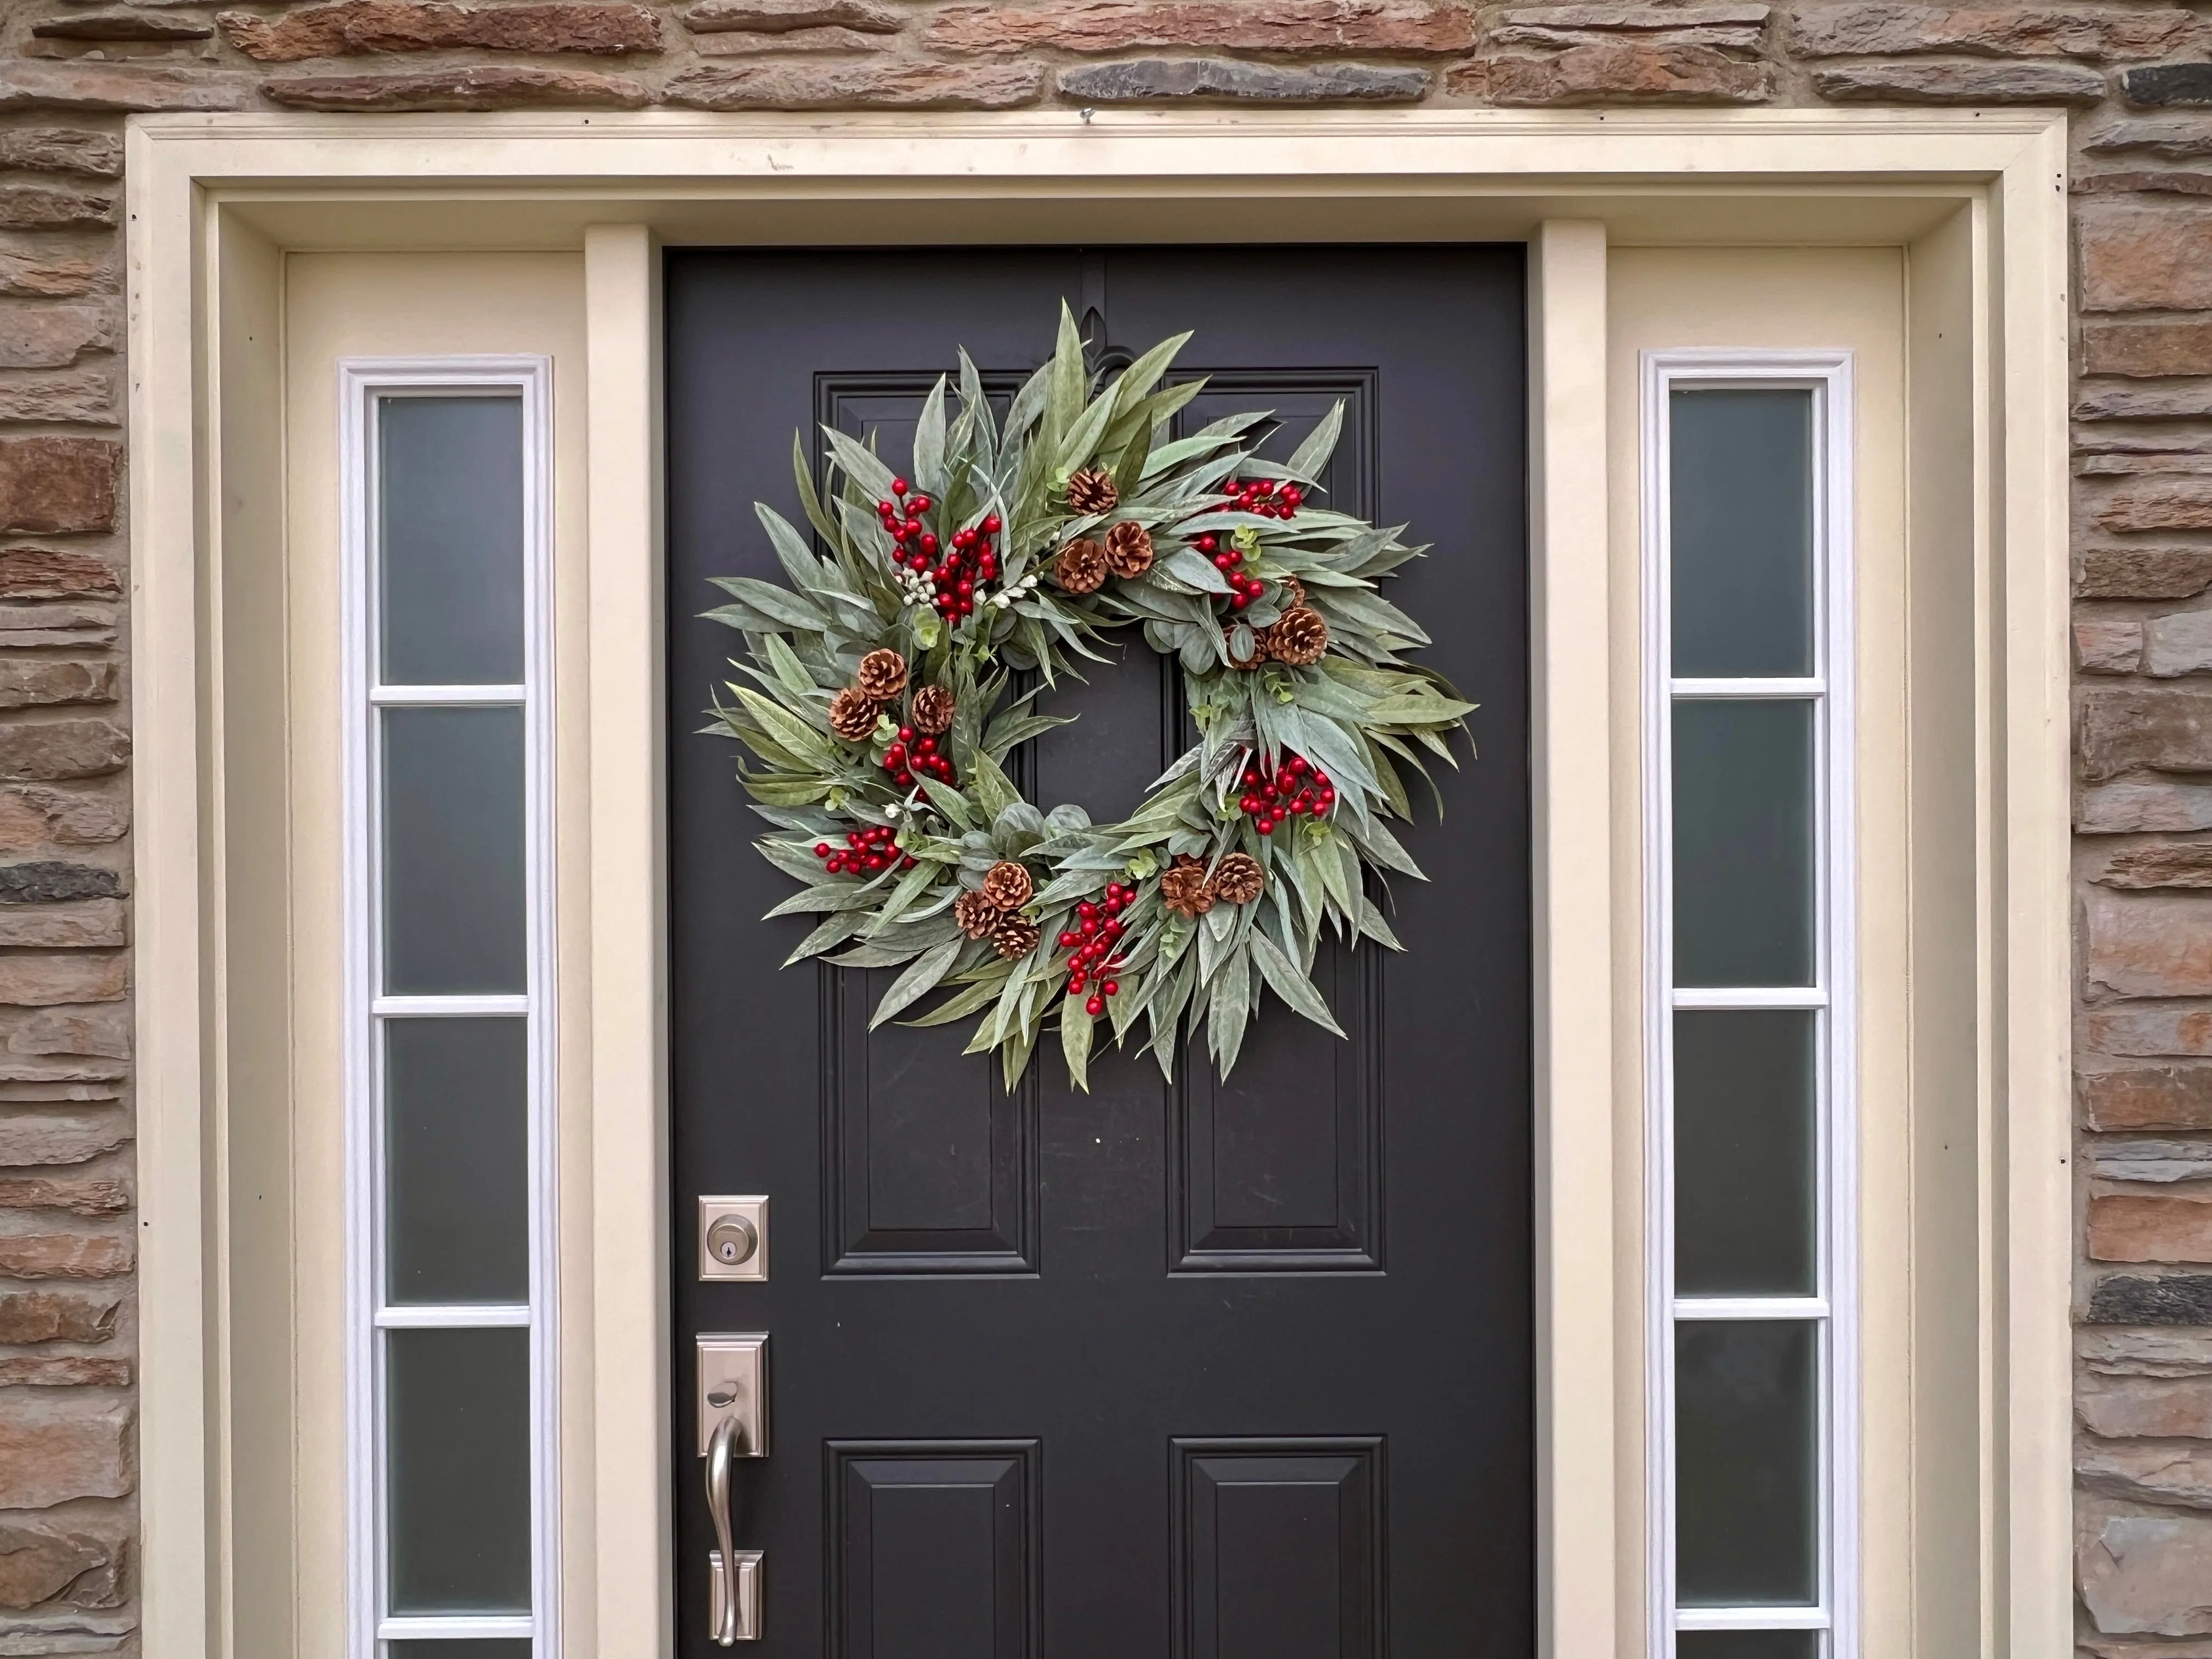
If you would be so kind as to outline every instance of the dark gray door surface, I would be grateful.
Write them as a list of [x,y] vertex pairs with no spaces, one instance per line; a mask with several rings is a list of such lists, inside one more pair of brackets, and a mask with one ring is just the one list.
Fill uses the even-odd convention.
[[[1430,1659],[1534,1650],[1528,842],[1522,252],[1517,247],[1173,249],[688,252],[670,257],[667,289],[675,1381],[679,1651],[706,1654],[708,1522],[693,1429],[696,1332],[769,1332],[771,1456],[738,1465],[738,1547],[765,1550],[765,1654],[793,1659]],[[1431,879],[1393,889],[1403,954],[1325,951],[1316,970],[1349,1041],[1270,1005],[1226,1083],[1196,1053],[1169,1087],[1149,1056],[1094,1061],[1091,1094],[1071,1091],[1049,1042],[1010,1097],[990,1056],[960,1057],[965,1029],[866,1030],[882,976],[814,966],[778,970],[807,920],[759,921],[789,884],[756,854],[730,744],[696,732],[738,637],[703,620],[713,574],[779,575],[750,504],[764,498],[796,520],[791,435],[827,420],[908,454],[914,412],[960,344],[1007,392],[1048,355],[1063,296],[1126,349],[1195,328],[1181,368],[1212,377],[1188,422],[1259,407],[1278,410],[1286,451],[1337,398],[1347,404],[1330,501],[1433,544],[1391,592],[1436,638],[1428,659],[1475,702],[1479,750],[1403,837]],[[1120,665],[1056,700],[1082,720],[1037,743],[1018,777],[1034,800],[1121,817],[1185,741],[1176,676],[1135,638]],[[769,1194],[772,1278],[763,1285],[697,1282],[693,1194]]]

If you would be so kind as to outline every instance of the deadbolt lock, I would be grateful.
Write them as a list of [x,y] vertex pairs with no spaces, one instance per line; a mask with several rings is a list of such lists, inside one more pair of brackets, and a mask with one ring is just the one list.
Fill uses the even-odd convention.
[[707,1236],[708,1254],[722,1267],[738,1267],[752,1258],[758,1245],[758,1233],[752,1222],[740,1215],[724,1215],[711,1224]]
[[702,1280],[765,1280],[768,1276],[768,1199],[764,1196],[703,1196],[698,1199],[700,1237],[698,1277]]

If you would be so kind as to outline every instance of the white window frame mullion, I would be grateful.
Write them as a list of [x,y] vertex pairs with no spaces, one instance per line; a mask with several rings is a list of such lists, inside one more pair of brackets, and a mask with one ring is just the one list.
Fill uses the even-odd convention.
[[[557,1659],[559,1531],[556,1075],[552,653],[551,363],[544,356],[349,359],[340,362],[342,696],[346,1203],[346,1448],[348,1468],[348,1659],[380,1659],[386,1641],[528,1637],[535,1659]],[[522,403],[525,684],[387,687],[380,684],[377,632],[377,404],[382,398],[514,394]],[[526,1328],[530,1352],[532,1611],[524,1615],[388,1616],[383,1354],[388,1329]],[[387,1305],[384,1297],[383,1024],[392,1018],[519,1017],[527,1019],[528,1304]],[[382,995],[380,710],[387,707],[520,706],[524,713],[526,983],[521,995]]]
[[368,695],[374,707],[435,707],[523,705],[528,703],[530,693],[526,685],[495,684],[441,686],[422,685],[372,686]]
[[[1687,349],[1641,353],[1640,411],[1645,994],[1647,1656],[1674,1659],[1678,1630],[1825,1630],[1826,1659],[1857,1659],[1859,1552],[1856,937],[1852,546],[1853,360],[1850,351]],[[1814,673],[1802,677],[1722,679],[1671,675],[1671,392],[1679,386],[1812,389],[1814,406],[1816,568]],[[1679,700],[1751,698],[1807,701],[1814,709],[1816,931],[1814,984],[1801,988],[1676,988],[1674,984],[1672,896],[1672,711]],[[1817,1294],[1810,1297],[1693,1297],[1674,1296],[1674,1015],[1680,1009],[1810,1009],[1817,1016],[1819,1080],[1815,1098]],[[1819,1605],[1812,1607],[1679,1607],[1676,1602],[1674,1326],[1686,1320],[1770,1319],[1814,1325],[1818,1358]]]
[[413,1615],[380,1619],[374,1638],[383,1641],[406,1639],[412,1640],[514,1638],[534,1639],[533,1619],[527,1616],[483,1615]]
[[1680,1632],[1704,1631],[1759,1631],[1831,1630],[1833,1620],[1826,1607],[1699,1607],[1677,1609],[1674,1617],[1676,1629]]

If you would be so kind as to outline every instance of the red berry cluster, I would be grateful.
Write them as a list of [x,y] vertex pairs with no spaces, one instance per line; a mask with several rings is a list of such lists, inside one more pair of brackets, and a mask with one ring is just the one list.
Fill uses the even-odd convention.
[[1276,517],[1287,520],[1292,518],[1304,498],[1302,490],[1296,484],[1285,483],[1278,486],[1268,481],[1240,481],[1231,478],[1223,484],[1224,494],[1236,498],[1234,509],[1264,517]]
[[1104,999],[1118,994],[1119,981],[1109,976],[1121,966],[1114,958],[1125,927],[1118,916],[1137,899],[1136,885],[1111,883],[1098,901],[1084,901],[1076,907],[1076,926],[1059,934],[1058,945],[1071,951],[1066,995],[1081,996],[1088,985],[1095,981],[1098,988],[1085,1000],[1085,1011],[1094,1018],[1104,1012]]
[[918,734],[912,726],[902,726],[882,760],[883,768],[901,788],[913,788],[918,773],[951,784],[956,781],[955,770],[949,757],[940,751],[938,738]]
[[1223,550],[1218,538],[1211,533],[1202,533],[1195,538],[1194,545],[1199,552],[1209,557],[1215,567],[1224,574],[1232,590],[1229,601],[1233,609],[1239,611],[1248,608],[1255,598],[1265,591],[1265,582],[1241,573],[1238,568],[1243,563],[1244,553],[1232,546]]
[[[1265,481],[1239,481],[1232,478],[1224,482],[1222,490],[1235,500],[1227,504],[1234,509],[1262,516],[1291,519],[1304,499],[1302,491],[1295,484],[1285,484],[1278,489]],[[1265,581],[1241,572],[1244,554],[1232,545],[1224,548],[1218,538],[1209,532],[1196,537],[1194,546],[1225,574],[1232,591],[1229,602],[1233,610],[1244,611],[1266,591]]]
[[927,495],[908,495],[909,484],[904,478],[894,478],[891,487],[895,499],[878,501],[878,517],[894,544],[894,561],[927,577],[934,593],[933,606],[949,621],[973,614],[979,585],[996,580],[999,571],[998,552],[993,539],[1003,528],[998,514],[987,515],[979,526],[954,531],[950,549],[942,548],[938,535],[925,528],[923,518],[933,504]]
[[827,841],[816,843],[814,855],[824,860],[824,869],[830,873],[866,874],[878,872],[897,864],[902,870],[913,868],[916,861],[911,854],[903,854],[894,844],[895,830],[890,826],[873,826],[847,834],[845,849],[836,849]]
[[1319,818],[1332,810],[1337,797],[1329,777],[1301,756],[1291,754],[1270,775],[1255,767],[1248,767],[1242,779],[1244,793],[1237,804],[1261,836],[1269,835],[1290,816],[1309,814]]

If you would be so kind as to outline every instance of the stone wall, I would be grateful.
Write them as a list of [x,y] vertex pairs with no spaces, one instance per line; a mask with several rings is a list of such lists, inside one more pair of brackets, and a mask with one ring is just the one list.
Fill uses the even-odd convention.
[[2079,372],[2075,403],[2081,1240],[2079,1293],[2080,1647],[2101,1659],[2212,1659],[2212,18],[2166,3],[1959,9],[1890,3],[1463,4],[1460,0],[689,0],[680,6],[575,0],[482,4],[368,0],[226,9],[188,0],[15,0],[0,10],[0,1654],[94,1653],[134,1650],[131,1161],[125,915],[129,848],[118,244],[120,115],[135,110],[325,110],[993,108],[1059,104],[2039,104],[2075,110]]

